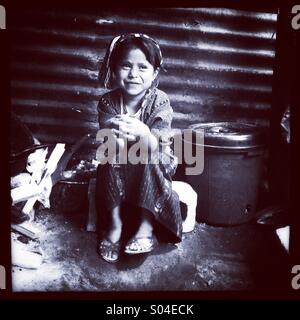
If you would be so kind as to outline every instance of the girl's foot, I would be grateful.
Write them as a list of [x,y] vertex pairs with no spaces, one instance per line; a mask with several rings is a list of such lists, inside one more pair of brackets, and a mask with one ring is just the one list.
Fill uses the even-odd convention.
[[116,262],[118,260],[120,251],[120,243],[121,231],[121,227],[116,227],[118,228],[112,228],[101,241],[99,245],[99,253],[102,258],[106,261],[112,263]]
[[126,246],[125,247],[125,253],[132,254],[137,254],[150,252],[154,249],[153,228],[151,221],[151,217],[148,216],[150,215],[144,214],[142,217],[142,222],[137,232],[134,237],[130,240],[128,242]]
[[154,248],[155,247],[154,240],[152,236],[144,237],[136,237],[136,236],[130,240],[129,241],[125,247],[125,248],[124,252],[128,254],[138,254],[151,252]]
[[102,258],[106,261],[110,263],[113,263],[117,261],[119,257],[120,247],[120,243],[118,242],[114,243],[109,240],[110,239],[105,238],[100,242],[99,247],[99,253]]
[[110,227],[105,236],[100,242],[98,250],[99,250],[100,255],[105,261],[110,262],[115,262],[117,261],[119,257],[120,245],[120,241],[122,229],[122,222],[120,218],[120,207],[118,206],[111,211],[111,218]]

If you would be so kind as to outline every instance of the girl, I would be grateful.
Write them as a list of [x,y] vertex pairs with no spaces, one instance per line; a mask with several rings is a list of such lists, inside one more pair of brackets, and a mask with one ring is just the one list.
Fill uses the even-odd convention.
[[[182,222],[178,196],[172,191],[171,178],[176,169],[176,161],[170,152],[170,148],[166,148],[166,144],[170,144],[171,133],[172,109],[167,95],[162,91],[157,89],[159,72],[162,67],[162,56],[158,44],[149,36],[142,34],[129,34],[114,38],[110,44],[100,70],[100,82],[106,89],[113,89],[101,97],[98,107],[100,129],[109,128],[115,136],[120,150],[129,146],[136,141],[144,145],[151,151],[157,151],[159,162],[153,163],[124,164],[108,163],[99,165],[97,171],[96,201],[98,213],[102,221],[107,221],[102,226],[99,252],[102,258],[110,263],[118,260],[121,248],[128,254],[136,254],[150,252],[154,247],[153,231],[156,231],[157,238],[164,236],[168,242],[177,242],[181,241]],[[125,202],[137,208],[139,215],[139,225],[133,237],[122,248],[120,244],[123,221],[128,222],[133,219],[133,215],[121,218],[121,206]],[[167,157],[172,161],[163,161]],[[164,151],[160,150],[164,147]]]

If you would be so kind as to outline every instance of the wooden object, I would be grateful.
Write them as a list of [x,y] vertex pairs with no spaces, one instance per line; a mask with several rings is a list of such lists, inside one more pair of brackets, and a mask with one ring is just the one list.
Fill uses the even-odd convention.
[[12,247],[11,254],[12,264],[13,266],[17,266],[22,268],[33,269],[38,269],[42,263],[43,257],[40,253],[29,251],[24,248],[24,246],[14,241],[13,240],[11,245]]
[[11,192],[12,204],[15,204],[20,202],[25,201],[33,197],[35,197],[39,194],[40,190],[37,184],[35,183],[31,183],[29,184],[25,184],[16,188],[12,189]]
[[90,179],[88,190],[88,196],[89,206],[88,219],[86,229],[87,231],[94,232],[96,231],[97,223],[97,215],[95,199],[96,182],[96,178],[92,178],[94,179]]
[[33,240],[37,239],[38,237],[34,230],[25,222],[21,224],[11,224],[11,229],[20,233],[23,235],[28,237]]
[[[42,192],[44,187],[52,173],[54,172],[57,166],[57,164],[62,156],[65,150],[65,144],[60,143],[56,144],[56,145],[47,162],[39,184],[38,184],[40,191],[41,192]],[[30,213],[35,203],[38,199],[40,197],[37,196],[33,197],[28,200],[23,208],[22,212],[26,214]]]

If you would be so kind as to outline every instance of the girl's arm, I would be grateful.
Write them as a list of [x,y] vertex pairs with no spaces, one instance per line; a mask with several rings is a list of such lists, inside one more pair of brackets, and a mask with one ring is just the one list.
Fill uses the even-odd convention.
[[[111,102],[107,94],[106,94],[101,97],[97,107],[98,115],[98,119],[100,130],[105,128],[115,130],[114,120],[118,113]],[[116,134],[114,134],[116,141],[118,144],[120,149],[124,148],[124,143],[123,139],[119,138],[118,138]]]
[[111,122],[114,117],[118,114],[118,110],[115,107],[111,100],[111,93],[106,93],[101,97],[97,107],[98,115],[98,120],[100,128],[100,129],[107,128],[112,128],[112,124]]
[[100,101],[97,108],[98,110],[98,120],[100,129],[107,128],[111,128],[111,121],[115,116],[114,114],[110,114],[110,113],[104,111],[103,105],[102,105]]

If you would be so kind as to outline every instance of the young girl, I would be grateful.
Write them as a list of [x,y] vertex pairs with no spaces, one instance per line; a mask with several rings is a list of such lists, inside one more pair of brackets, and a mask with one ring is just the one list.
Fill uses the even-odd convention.
[[[162,57],[160,49],[156,41],[144,34],[129,34],[114,38],[110,44],[100,70],[100,80],[103,87],[113,90],[101,96],[98,107],[100,129],[110,128],[115,136],[120,149],[125,148],[138,141],[152,151],[158,151],[159,163],[117,164],[108,163],[99,165],[97,172],[96,200],[98,213],[102,221],[106,221],[105,228],[102,227],[99,248],[100,257],[109,262],[114,262],[118,260],[121,250],[128,254],[138,254],[153,251],[154,245],[153,231],[159,239],[163,235],[166,241],[175,243],[181,241],[182,222],[178,196],[172,190],[171,177],[176,171],[176,161],[163,161],[164,157],[168,156],[165,145],[170,143],[171,133],[172,109],[167,95],[162,91],[157,89],[159,72],[162,67]],[[138,209],[139,215],[139,226],[133,237],[121,247],[121,236],[123,223],[132,223],[133,215],[127,213],[125,217],[121,217],[121,206],[124,202]]]

